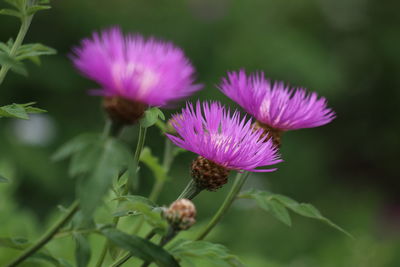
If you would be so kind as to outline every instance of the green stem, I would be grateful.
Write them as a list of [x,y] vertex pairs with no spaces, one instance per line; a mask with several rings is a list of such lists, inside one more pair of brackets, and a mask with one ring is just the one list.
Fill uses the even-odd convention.
[[147,129],[148,128],[141,127],[140,125],[138,141],[136,149],[134,156],[133,162],[134,166],[133,170],[135,174],[136,175],[129,175],[128,179],[123,192],[123,195],[127,195],[129,193],[133,183],[133,178],[136,177],[137,177],[137,171],[139,164],[140,155],[144,146]]
[[[138,140],[133,160],[133,171],[136,173],[133,176],[129,175],[128,179],[125,185],[124,190],[122,193],[123,196],[127,195],[129,192],[133,182],[132,179],[133,177],[137,177],[137,170],[139,165],[139,161],[140,155],[144,146],[147,129],[148,128],[141,127],[140,125]],[[105,259],[110,244],[108,240],[107,240],[104,245],[101,252],[98,260],[95,266],[97,267],[101,267]],[[117,227],[120,217],[116,217],[113,221],[114,226]]]
[[[112,264],[111,267],[118,267],[125,263],[127,261],[132,257],[132,254],[129,252],[126,253],[126,254]],[[156,233],[152,230],[144,239],[151,240],[151,238],[155,236]]]
[[191,200],[200,193],[203,189],[199,188],[196,184],[194,180],[195,179],[191,179],[185,188],[177,199],[183,199],[183,198]]
[[242,173],[238,173],[233,184],[231,189],[224,201],[222,205],[211,220],[204,230],[200,233],[196,239],[197,240],[201,240],[205,238],[214,227],[221,219],[228,210],[237,196],[248,177],[250,173],[249,172],[246,172]]
[[[167,138],[165,140],[165,144],[163,160],[163,167],[164,169],[166,174],[168,174],[172,163],[174,158],[172,142]],[[150,201],[156,202],[165,184],[165,180],[157,180],[154,184],[150,194],[149,197]]]
[[[173,147],[171,141],[167,138],[166,137],[165,144],[164,154],[163,161],[163,167],[165,171],[167,175],[169,171],[174,158],[173,151]],[[156,202],[165,184],[165,180],[156,180],[150,193],[149,198],[151,201]],[[137,234],[140,230],[144,223],[144,219],[145,218],[141,217],[139,222],[136,225],[132,232],[132,234]]]
[[102,134],[103,138],[106,138],[111,136],[116,137],[120,134],[124,126],[123,124],[117,122],[110,119],[107,119]]
[[[11,48],[9,55],[12,58],[16,56],[16,53],[18,49],[22,44],[25,37],[30,26],[33,16],[33,15],[29,16],[26,16],[22,18],[21,19],[21,25],[13,46]],[[7,73],[10,68],[11,67],[6,64],[1,67],[0,72],[0,86],[2,83]]]
[[47,243],[51,240],[64,224],[70,220],[74,214],[78,211],[79,204],[76,200],[70,207],[66,214],[57,221],[34,245],[27,249],[17,258],[7,265],[7,267],[12,267],[16,266],[38,251],[40,249]]

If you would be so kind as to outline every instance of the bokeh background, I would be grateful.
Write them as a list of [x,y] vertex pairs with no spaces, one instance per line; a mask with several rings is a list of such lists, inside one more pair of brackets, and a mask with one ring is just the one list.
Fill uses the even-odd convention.
[[[11,178],[12,184],[0,184],[0,235],[35,238],[58,216],[57,205],[70,203],[74,195],[74,181],[67,176],[67,162],[57,163],[50,161],[50,157],[59,146],[80,133],[101,131],[104,121],[100,98],[89,96],[86,91],[97,85],[81,77],[73,68],[68,58],[71,48],[93,31],[118,24],[127,32],[137,32],[173,41],[184,49],[198,71],[198,81],[205,84],[204,89],[191,99],[216,99],[234,107],[236,106],[214,87],[226,71],[244,68],[250,71],[262,70],[273,80],[282,80],[294,86],[301,86],[317,92],[329,99],[329,104],[337,113],[337,119],[327,126],[291,132],[284,135],[281,153],[285,161],[276,173],[252,175],[246,186],[250,188],[266,189],[289,196],[299,201],[312,203],[326,216],[353,234],[355,241],[321,223],[294,215],[292,227],[287,227],[249,201],[238,201],[208,240],[224,244],[248,266],[333,267],[400,267],[400,179],[398,167],[400,144],[400,124],[398,118],[400,114],[400,19],[398,12],[400,5],[395,1],[351,0],[282,0],[134,0],[54,0],[51,10],[38,13],[26,38],[26,42],[40,42],[59,50],[57,55],[43,58],[41,67],[29,64],[29,77],[24,77],[9,73],[0,89],[0,105],[37,101],[39,107],[49,110],[46,115],[34,116],[28,121],[0,119],[0,173]],[[165,205],[171,202],[183,188],[188,178],[188,166],[194,155],[187,153],[180,155],[173,166],[172,178],[159,202]],[[195,200],[199,215],[199,228],[216,211],[230,185],[215,193],[204,193]],[[0,16],[0,37],[2,42],[15,36],[19,26],[17,20],[11,17]],[[66,238],[53,243],[48,248],[72,261],[72,241]],[[150,131],[147,143],[157,155],[162,155],[163,141],[155,126]],[[144,169],[146,178],[142,186],[142,193],[147,195],[153,182],[149,171]],[[0,247],[0,264],[16,253]],[[136,136],[135,128],[124,132],[124,140],[134,143]],[[26,266],[46,266],[43,262]],[[92,238],[95,246],[100,239]],[[167,115],[177,110],[166,110]]]

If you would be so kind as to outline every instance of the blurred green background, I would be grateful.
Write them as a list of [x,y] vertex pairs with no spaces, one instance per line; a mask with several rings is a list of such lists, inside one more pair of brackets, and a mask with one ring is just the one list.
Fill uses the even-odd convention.
[[[285,161],[276,173],[252,175],[246,186],[285,194],[299,201],[312,203],[326,216],[353,234],[357,240],[353,240],[321,223],[294,215],[293,227],[289,228],[259,209],[250,201],[238,201],[208,239],[225,245],[248,266],[333,267],[400,267],[400,181],[398,173],[400,94],[400,20],[398,14],[400,6],[397,1],[345,0],[276,1],[270,0],[112,0],[54,0],[51,10],[37,13],[25,42],[41,42],[58,50],[57,56],[43,57],[41,68],[30,63],[28,78],[9,73],[0,89],[0,105],[37,101],[39,107],[49,110],[46,115],[32,117],[30,121],[0,119],[0,173],[11,178],[12,184],[0,184],[0,236],[12,236],[36,238],[58,214],[57,205],[70,203],[74,195],[74,181],[67,176],[67,162],[55,163],[48,159],[60,145],[81,132],[101,132],[104,121],[100,98],[89,96],[86,91],[97,86],[82,77],[73,68],[68,58],[71,48],[93,31],[119,24],[125,32],[137,32],[170,40],[182,47],[198,71],[198,81],[205,84],[205,89],[195,95],[191,99],[216,99],[232,106],[236,106],[214,87],[226,71],[245,68],[249,71],[262,70],[273,80],[282,80],[294,86],[303,86],[326,97],[330,105],[337,113],[337,119],[327,126],[291,132],[284,135],[281,153]],[[184,153],[177,158],[169,183],[159,202],[164,205],[170,203],[184,187],[188,178],[188,166],[195,155]],[[216,211],[230,185],[215,193],[203,193],[194,201],[198,208],[199,228]],[[2,42],[16,35],[19,25],[13,17],[0,16],[0,37]],[[50,244],[49,249],[73,262],[71,239],[65,238]],[[154,126],[150,131],[147,143],[157,155],[162,155],[163,140]],[[144,168],[143,194],[147,194],[153,182],[149,171]],[[15,251],[0,248],[0,263],[15,255]],[[135,128],[124,131],[123,138],[133,144],[136,138]],[[98,247],[103,241],[94,236],[92,242]],[[31,263],[25,266],[47,266],[42,263]],[[177,110],[166,110],[167,115]]]

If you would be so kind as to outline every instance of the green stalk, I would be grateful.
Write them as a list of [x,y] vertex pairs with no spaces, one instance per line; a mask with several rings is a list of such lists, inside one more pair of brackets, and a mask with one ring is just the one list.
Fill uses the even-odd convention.
[[200,193],[203,189],[198,187],[194,180],[195,179],[191,179],[185,188],[177,199],[183,199],[183,198],[191,200]]
[[[12,58],[16,56],[16,53],[18,49],[22,44],[25,37],[30,26],[33,16],[34,15],[29,15],[31,16],[25,16],[21,18],[21,25],[13,46],[11,48],[9,55]],[[4,80],[5,77],[10,68],[11,67],[5,64],[1,67],[0,72],[0,86]]]
[[78,201],[75,201],[70,207],[66,214],[57,221],[34,245],[24,251],[21,255],[6,266],[7,267],[13,267],[18,265],[35,253],[51,240],[64,224],[69,221],[78,210],[79,209],[79,205]]
[[[167,138],[165,140],[165,144],[163,160],[163,165],[162,165],[164,169],[166,174],[168,174],[172,163],[174,159],[172,142]],[[156,202],[164,186],[166,181],[164,180],[157,180],[153,186],[153,187],[149,196],[149,199],[154,202]]]
[[[144,146],[147,129],[148,128],[141,127],[140,125],[138,140],[133,160],[134,167],[133,167],[135,174],[132,178],[131,174],[130,177],[129,175],[122,194],[124,196],[128,194],[133,183],[132,179],[133,177],[137,177],[137,170],[139,165],[139,161],[140,155]],[[111,243],[107,240],[104,245],[101,252],[98,260],[95,266],[97,267],[101,267],[105,259],[110,244]],[[116,228],[118,224],[120,217],[117,217],[113,219],[113,223]]]
[[[163,160],[163,167],[166,173],[167,175],[169,171],[174,157],[172,148],[173,148],[171,141],[167,138],[165,140],[165,144]],[[150,193],[149,198],[151,201],[156,202],[164,186],[166,181],[164,180],[156,180]],[[135,228],[133,229],[132,234],[137,234],[140,230],[144,223],[144,219],[145,218],[141,217],[137,224]]]
[[147,128],[140,126],[139,133],[139,135],[136,149],[133,160],[134,168],[135,175],[131,176],[133,175],[128,176],[128,179],[123,192],[123,195],[127,195],[129,193],[133,183],[133,178],[137,176],[137,168],[138,170],[140,156],[144,146],[147,129]]
[[200,232],[200,233],[196,239],[197,240],[201,240],[205,238],[214,227],[221,219],[228,210],[237,196],[248,177],[250,173],[249,172],[245,172],[243,173],[238,173],[233,184],[231,189],[224,201],[222,205],[211,220],[204,230]]

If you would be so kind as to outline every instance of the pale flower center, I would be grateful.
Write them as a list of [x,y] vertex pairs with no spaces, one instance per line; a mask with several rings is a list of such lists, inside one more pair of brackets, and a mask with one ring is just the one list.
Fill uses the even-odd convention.
[[123,82],[133,80],[138,86],[137,90],[136,95],[139,98],[145,95],[149,92],[149,89],[157,83],[159,79],[155,72],[141,64],[131,62],[127,63],[123,62],[115,62],[112,67],[112,75],[116,87],[121,93],[126,89]]

